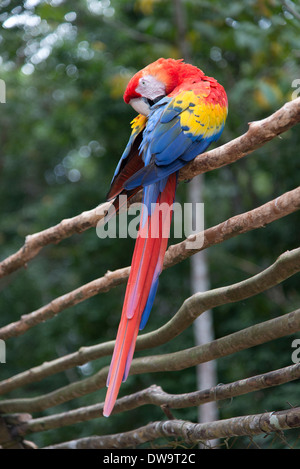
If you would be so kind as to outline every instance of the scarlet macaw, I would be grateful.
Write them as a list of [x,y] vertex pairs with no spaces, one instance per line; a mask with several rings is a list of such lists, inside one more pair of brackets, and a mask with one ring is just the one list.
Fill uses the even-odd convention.
[[[178,171],[188,162],[207,149],[211,142],[216,141],[222,133],[227,115],[227,97],[224,89],[214,78],[208,77],[198,68],[179,60],[161,58],[143,69],[133,76],[128,85],[124,94],[124,101],[140,113],[132,122],[132,132],[128,143],[115,171],[107,198],[109,200],[116,198],[114,204],[118,208],[118,195],[123,194],[131,197],[143,188],[143,201],[139,231],[135,246],[116,342],[107,381],[108,388],[103,412],[103,416],[109,416],[115,403],[122,380],[125,381],[128,375],[139,329],[143,329],[147,321],[155,296],[166,250],[172,214],[171,208],[174,202]],[[171,209],[160,212],[159,208],[166,205]]]

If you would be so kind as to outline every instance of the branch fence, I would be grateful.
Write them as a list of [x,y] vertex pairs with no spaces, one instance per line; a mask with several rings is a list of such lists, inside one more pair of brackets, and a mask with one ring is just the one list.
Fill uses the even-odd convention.
[[[228,399],[300,379],[300,362],[287,367],[212,388],[184,394],[168,394],[156,385],[117,400],[113,413],[127,412],[135,408],[148,404],[160,407],[167,418],[121,434],[88,437],[52,445],[48,449],[73,448],[135,448],[163,437],[168,439],[170,445],[179,440],[186,445],[194,445],[204,440],[208,445],[210,440],[221,439],[226,446],[228,438],[273,433],[280,436],[282,431],[300,427],[300,407],[232,418],[199,424],[173,419],[170,410],[201,405],[207,402]],[[93,375],[40,396],[9,399],[5,395],[11,391],[104,356],[110,356],[115,342],[111,341],[87,347],[83,346],[77,351],[31,368],[0,382],[0,394],[5,397],[0,400],[0,448],[35,448],[33,443],[23,438],[28,435],[102,417],[103,403],[35,418],[31,415],[96,391],[105,386],[108,367],[104,367]],[[138,336],[136,350],[151,349],[172,340],[190,326],[199,315],[209,309],[229,303],[238,302],[266,291],[299,272],[300,268],[300,248],[283,253],[265,270],[241,282],[196,294],[185,300],[173,318],[157,330]],[[133,360],[130,374],[150,373],[161,371],[181,370],[295,333],[300,330],[300,309],[276,318],[260,323],[205,344],[172,353],[140,357]],[[169,268],[201,250],[210,248],[233,237],[265,226],[300,209],[300,186],[250,211],[238,215],[169,247],[164,260],[164,269]],[[300,97],[286,104],[273,114],[262,120],[250,123],[248,132],[224,145],[200,155],[180,171],[179,180],[190,179],[197,175],[237,161],[300,122]],[[102,294],[126,281],[131,267],[125,267],[114,271],[109,271],[103,276],[55,299],[49,303],[11,323],[0,328],[0,339],[7,340],[24,334],[32,328],[95,295]],[[40,232],[27,236],[24,245],[16,252],[0,263],[0,277],[4,277],[25,266],[35,258],[43,248],[50,244],[58,244],[64,239],[94,227],[103,219],[111,204],[106,203]],[[194,241],[198,238],[205,239],[200,249],[187,249],[187,242]],[[129,204],[138,202],[141,195],[137,195]]]

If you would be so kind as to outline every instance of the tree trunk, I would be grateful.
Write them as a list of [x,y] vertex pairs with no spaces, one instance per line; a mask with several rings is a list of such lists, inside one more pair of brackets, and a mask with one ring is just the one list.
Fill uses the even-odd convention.
[[[206,251],[201,251],[191,257],[191,287],[192,293],[208,291],[210,287],[208,267],[206,256]],[[197,318],[194,322],[194,328],[195,344],[199,345],[210,342],[214,339],[212,311],[208,310]],[[216,365],[215,361],[210,361],[196,366],[197,380],[197,389],[204,389],[216,386],[217,382],[216,369]],[[216,402],[212,401],[198,407],[198,422],[211,422],[218,419],[218,410]],[[199,175],[190,182],[189,187],[189,201],[195,204],[203,201],[203,193],[204,175]],[[218,442],[213,440],[210,445],[215,446]]]

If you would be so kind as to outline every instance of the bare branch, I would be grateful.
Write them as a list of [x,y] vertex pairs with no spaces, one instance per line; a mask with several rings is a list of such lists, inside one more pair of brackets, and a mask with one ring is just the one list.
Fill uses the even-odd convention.
[[300,408],[298,407],[282,411],[243,416],[211,422],[207,422],[202,424],[197,424],[181,420],[175,420],[152,422],[147,425],[131,431],[112,435],[98,436],[93,436],[49,446],[44,449],[110,449],[135,448],[144,443],[156,440],[158,438],[168,438],[172,439],[180,437],[188,444],[193,444],[202,441],[210,440],[218,438],[228,438],[236,436],[248,436],[281,431],[300,427]]
[[[226,356],[245,349],[288,335],[292,334],[300,330],[300,309],[280,317],[258,324],[215,340],[210,343],[182,350],[178,352],[161,355],[143,357],[134,359],[131,366],[130,374],[149,373],[163,371],[178,371],[211,360]],[[93,376],[70,384],[61,388],[46,394],[32,398],[23,398],[11,399],[0,401],[0,413],[23,412],[38,412],[68,401],[96,391],[105,386],[108,370],[108,366],[103,368]]]
[[0,278],[5,276],[24,266],[39,253],[42,248],[50,244],[56,244],[76,233],[80,233],[92,227],[96,226],[99,220],[103,219],[107,211],[111,205],[111,203],[107,202],[91,210],[84,212],[79,215],[72,218],[63,220],[56,225],[40,232],[27,236],[25,240],[25,244],[16,252],[0,263]]
[[24,334],[27,330],[47,320],[52,318],[65,309],[75,305],[101,292],[105,292],[126,281],[129,275],[130,267],[126,267],[112,272],[108,271],[104,276],[88,283],[70,292],[55,299],[48,304],[31,313],[22,316],[20,320],[0,328],[0,336],[3,340]]
[[[277,111],[265,119],[251,123],[247,132],[241,136],[224,145],[200,155],[195,160],[180,171],[179,180],[190,179],[196,175],[213,170],[236,161],[260,147],[277,136],[300,122],[300,98],[287,103]],[[104,218],[105,213],[110,207],[111,203],[105,203],[93,209],[85,212],[75,217],[61,221],[59,224],[35,234],[27,236],[24,245],[16,252],[0,263],[0,278],[11,273],[24,266],[39,253],[42,248],[50,244],[55,244],[76,233],[80,233],[92,227],[95,227],[100,220]],[[129,204],[133,202],[129,200]]]
[[[300,209],[300,185],[299,187],[280,196],[250,211],[234,216],[223,222],[195,235],[192,235],[185,240],[177,244],[170,246],[166,253],[164,261],[164,269],[172,266],[186,259],[197,252],[203,250],[237,236],[248,232],[254,229],[262,228],[271,223]],[[192,241],[197,243],[203,241],[202,247],[197,249],[189,249],[186,244]]]
[[[197,406],[210,402],[224,400],[271,387],[276,386],[299,379],[300,377],[300,363],[288,366],[287,367],[247,378],[236,381],[231,383],[218,385],[211,388],[188,393],[178,394],[169,394],[165,392],[158,386],[154,385],[145,390],[120,398],[116,401],[114,414],[130,410],[145,404],[151,404],[159,406],[166,405],[172,409],[178,409]],[[98,405],[103,407],[103,404]]]
[[[146,389],[124,397],[117,400],[114,414],[131,410],[144,405],[152,404],[160,407],[165,406],[169,409],[178,409],[197,406],[210,402],[223,400],[275,386],[277,386],[300,378],[300,364],[295,364],[287,367],[266,373],[226,384],[219,385],[211,388],[189,393],[177,394],[171,394],[164,392],[160,386],[153,385]],[[19,436],[23,436],[32,433],[39,432],[62,427],[102,417],[103,403],[93,405],[82,407],[77,409],[34,419],[30,419],[26,418],[23,423],[19,421],[15,422],[10,415],[5,416],[5,420],[11,422],[14,426],[13,433]]]
[[[195,253],[243,233],[259,228],[263,227],[276,220],[294,212],[300,208],[300,186],[255,209],[233,217],[217,225],[195,235],[191,236],[185,240],[175,245],[170,246],[165,256],[164,269],[172,266],[182,261]],[[101,292],[105,292],[114,287],[125,282],[129,275],[130,267],[126,267],[112,272],[108,271],[104,276],[78,288],[69,293],[57,298],[48,304],[31,313],[22,316],[20,320],[0,328],[0,338],[6,340],[12,337],[21,335],[31,328],[46,320],[55,316],[65,309],[83,301]],[[187,244],[192,242],[199,247],[196,249],[189,249]]]

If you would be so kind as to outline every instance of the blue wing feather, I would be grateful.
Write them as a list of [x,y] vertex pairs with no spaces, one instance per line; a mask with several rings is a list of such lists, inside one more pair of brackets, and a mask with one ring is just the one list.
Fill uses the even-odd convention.
[[219,129],[209,137],[202,134],[198,135],[193,135],[189,128],[185,128],[181,125],[180,118],[180,114],[189,107],[189,112],[193,112],[194,103],[190,103],[181,107],[174,105],[174,99],[166,97],[153,106],[149,116],[147,125],[143,133],[143,137],[140,147],[140,151],[143,156],[145,167],[140,170],[130,178],[126,183],[125,188],[129,190],[139,185],[146,186],[166,177],[182,168],[185,164],[193,159],[199,154],[205,151],[212,142],[217,140],[222,133],[223,127]]
[[[175,138],[170,138],[170,134],[168,132],[165,136],[161,150],[155,153],[155,162],[158,166],[165,165],[172,163],[187,151],[191,147],[192,143],[191,139],[185,135],[182,129]],[[152,150],[152,146],[151,144],[150,150]],[[177,127],[180,127],[179,123]]]

